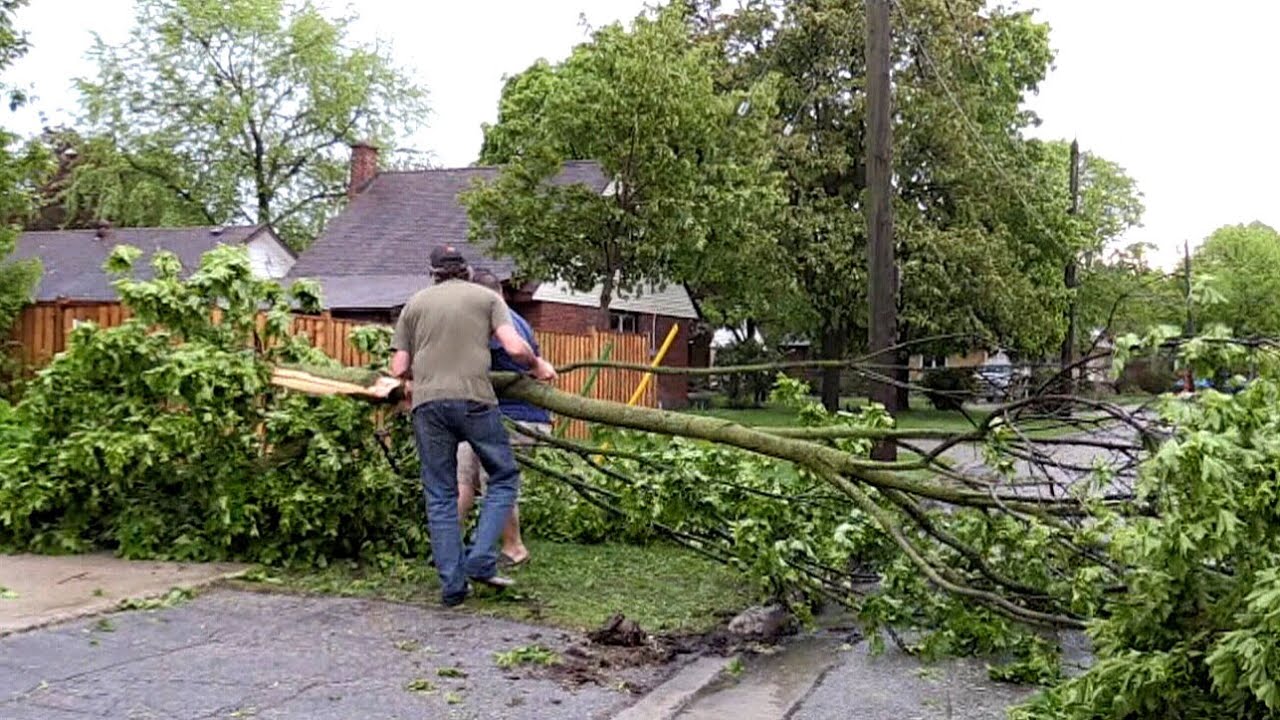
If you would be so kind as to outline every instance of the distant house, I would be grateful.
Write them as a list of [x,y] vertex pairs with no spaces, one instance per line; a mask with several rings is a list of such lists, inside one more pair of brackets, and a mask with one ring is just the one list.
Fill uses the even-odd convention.
[[135,246],[144,253],[135,267],[137,277],[151,277],[150,259],[157,251],[169,251],[176,255],[187,272],[196,270],[203,254],[220,245],[247,246],[254,273],[262,278],[283,278],[295,263],[294,255],[267,226],[156,228],[129,228],[113,229],[105,224],[97,229],[23,232],[18,238],[12,260],[38,258],[44,268],[34,298],[35,302],[100,303],[118,302],[118,297],[112,285],[113,279],[102,267],[115,246],[125,245]]
[[43,271],[31,305],[19,316],[8,342],[0,335],[0,345],[17,344],[16,358],[24,365],[40,366],[65,349],[68,333],[82,322],[92,322],[104,327],[117,326],[129,316],[113,287],[113,279],[102,267],[115,246],[132,245],[144,253],[135,266],[134,277],[151,278],[150,260],[158,251],[174,252],[187,274],[197,269],[203,254],[221,245],[247,247],[254,274],[262,278],[283,278],[295,263],[295,256],[267,226],[256,226],[112,229],[105,222],[98,229],[24,232],[18,238],[12,260],[39,258]]
[[[584,334],[597,326],[600,288],[584,293],[573,290],[561,282],[522,277],[512,259],[492,256],[489,248],[468,241],[468,216],[458,197],[476,181],[496,179],[500,169],[492,167],[377,172],[377,149],[364,145],[353,146],[348,205],[300,257],[289,277],[316,279],[322,286],[325,307],[336,317],[383,323],[393,322],[409,296],[431,284],[426,260],[432,247],[445,243],[457,247],[474,267],[492,271],[505,285],[509,304],[539,331]],[[609,304],[612,331],[643,334],[649,339],[651,353],[656,351],[674,325],[678,334],[663,363],[672,367],[689,364],[691,332],[701,316],[685,287],[678,285],[645,288],[634,296],[618,296]],[[569,162],[552,182],[584,185],[602,194],[610,191],[610,182],[595,162]],[[659,378],[659,403],[664,407],[683,407],[687,401],[687,383],[680,377]]]
[[1002,368],[1011,366],[1010,356],[1002,350],[989,351],[985,349],[976,349],[963,354],[958,353],[947,356],[922,355],[916,354],[909,357],[908,364],[911,382],[919,382],[927,370],[947,368],[971,368],[975,370],[986,368]]

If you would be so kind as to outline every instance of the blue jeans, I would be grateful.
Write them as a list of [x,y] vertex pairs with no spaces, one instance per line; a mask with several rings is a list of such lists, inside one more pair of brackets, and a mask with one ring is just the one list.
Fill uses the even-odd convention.
[[[520,483],[520,475],[497,407],[463,399],[425,402],[413,410],[415,436],[419,452],[433,558],[441,580],[443,598],[447,604],[465,598],[467,578],[487,579],[497,574],[498,543],[505,523],[516,501]],[[464,547],[457,509],[457,446],[464,442],[470,444],[489,478],[487,493],[474,535],[474,543],[468,552]]]

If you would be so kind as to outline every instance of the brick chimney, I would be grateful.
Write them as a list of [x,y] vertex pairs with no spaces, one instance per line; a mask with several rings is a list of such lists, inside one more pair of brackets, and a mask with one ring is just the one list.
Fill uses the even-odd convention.
[[355,198],[378,173],[378,165],[379,149],[374,145],[364,142],[359,142],[351,145],[350,176],[347,195],[349,199]]

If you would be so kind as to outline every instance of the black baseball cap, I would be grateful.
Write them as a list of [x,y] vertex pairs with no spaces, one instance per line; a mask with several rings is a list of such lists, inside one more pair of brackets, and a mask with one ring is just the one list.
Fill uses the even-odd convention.
[[434,248],[430,254],[430,261],[432,269],[449,269],[466,266],[467,262],[464,256],[453,246],[445,245]]

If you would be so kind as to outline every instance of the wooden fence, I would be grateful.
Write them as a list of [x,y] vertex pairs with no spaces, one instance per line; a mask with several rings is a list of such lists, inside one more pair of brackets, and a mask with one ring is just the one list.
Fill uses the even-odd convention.
[[[25,366],[38,367],[47,363],[58,353],[66,350],[68,337],[76,325],[83,322],[92,322],[102,327],[121,325],[131,314],[121,303],[48,303],[29,305],[17,320],[11,340],[16,346],[16,356]],[[611,346],[610,359],[617,362],[644,364],[650,362],[649,340],[646,335],[627,333],[595,333],[580,335],[546,332],[536,332],[543,357],[556,366],[600,358],[605,348]],[[296,316],[293,325],[293,333],[307,336],[313,346],[348,366],[365,366],[371,361],[368,356],[355,350],[350,341],[350,334],[364,323],[334,318],[327,314],[316,316]],[[627,402],[644,377],[644,372],[606,369],[600,372],[590,392],[590,397],[618,402]],[[561,376],[556,387],[567,392],[580,394],[591,372],[585,370]],[[649,407],[657,407],[657,382],[651,382],[637,404]],[[574,435],[581,436],[586,429],[578,423],[570,429]]]

